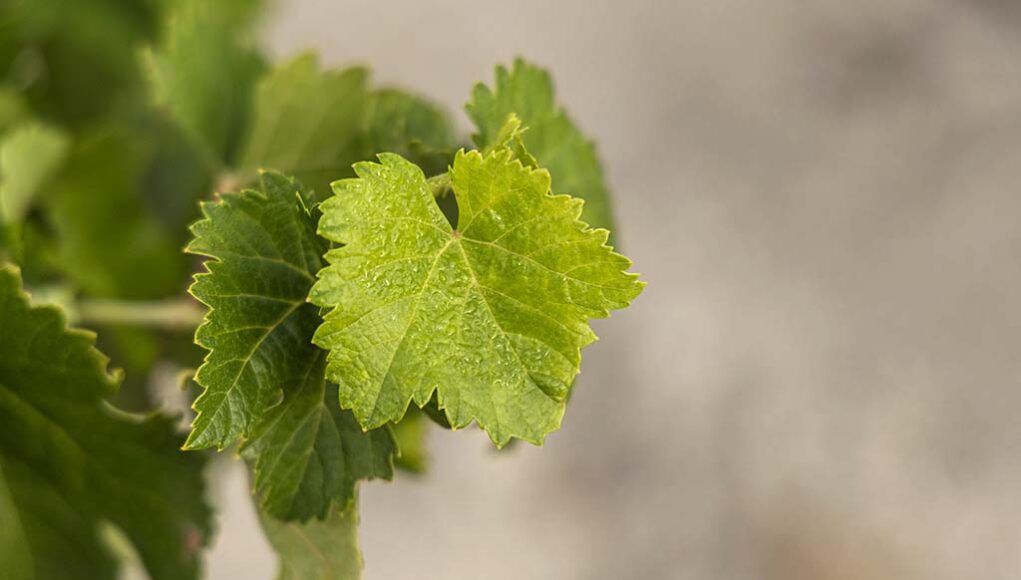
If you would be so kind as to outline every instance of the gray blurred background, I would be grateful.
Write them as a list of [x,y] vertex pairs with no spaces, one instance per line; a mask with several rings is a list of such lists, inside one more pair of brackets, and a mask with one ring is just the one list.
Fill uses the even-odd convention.
[[[615,198],[621,244],[650,285],[632,308],[595,325],[602,341],[586,350],[580,382],[562,428],[542,449],[522,445],[508,454],[492,453],[482,432],[431,432],[432,467],[426,477],[362,485],[362,535],[367,579],[541,580],[695,579],[699,580],[1014,579],[1021,577],[1021,303],[1021,196],[1021,3],[1014,0],[665,0],[629,2],[582,0],[491,2],[442,1],[290,0],[266,25],[266,41],[278,57],[316,48],[328,64],[368,63],[380,82],[414,88],[448,106],[467,133],[462,107],[474,82],[492,79],[492,67],[520,55],[552,68],[561,99],[579,124],[596,139]],[[207,568],[211,579],[270,579],[276,566],[251,512],[243,473],[226,467],[221,531]]]

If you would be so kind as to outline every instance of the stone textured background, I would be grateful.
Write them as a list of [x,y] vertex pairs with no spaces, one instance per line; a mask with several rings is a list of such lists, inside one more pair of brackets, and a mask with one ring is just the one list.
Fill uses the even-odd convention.
[[[521,55],[551,68],[571,115],[597,140],[616,202],[621,244],[650,285],[632,308],[596,325],[602,340],[586,351],[582,377],[563,427],[543,449],[521,447],[503,457],[491,452],[481,432],[432,433],[432,470],[426,478],[363,485],[362,532],[367,579],[564,580],[679,579],[690,580],[1008,579],[1021,578],[1021,226],[1021,4],[1012,0],[832,0],[476,1],[292,0],[280,6],[266,28],[267,42],[277,56],[317,48],[327,64],[367,63],[379,81],[417,89],[447,105],[467,132],[462,105],[474,81],[492,78],[492,66]],[[243,474],[228,468],[221,534],[208,566],[210,579],[270,579],[275,566],[248,507]]]

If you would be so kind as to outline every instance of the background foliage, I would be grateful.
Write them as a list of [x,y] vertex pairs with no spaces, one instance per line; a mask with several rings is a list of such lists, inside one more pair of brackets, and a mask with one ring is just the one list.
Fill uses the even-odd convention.
[[[514,435],[539,444],[557,426],[584,347],[595,338],[586,321],[627,305],[644,285],[624,271],[631,263],[605,246],[609,233],[578,221],[583,205],[567,196],[550,196],[549,164],[554,191],[586,198],[585,218],[598,228],[612,225],[608,196],[594,148],[557,104],[548,72],[521,60],[497,71],[493,87],[476,86],[468,107],[482,154],[453,152],[463,145],[443,108],[408,92],[374,85],[366,68],[325,68],[309,53],[274,64],[252,41],[262,2],[103,0],[86,3],[15,0],[0,10],[0,237],[0,321],[0,418],[5,425],[0,460],[0,512],[12,525],[0,538],[0,571],[14,580],[57,577],[52,554],[68,549],[69,572],[97,578],[114,577],[121,561],[139,561],[153,578],[195,578],[212,528],[200,473],[208,446],[221,450],[236,445],[253,467],[253,485],[268,540],[281,555],[280,577],[351,578],[361,574],[356,532],[358,479],[392,478],[394,466],[418,473],[426,469],[424,421],[457,430],[476,420],[501,447]],[[437,349],[428,367],[444,375],[438,395],[416,388],[416,408],[405,414],[406,400],[373,419],[341,409],[335,384],[355,375],[335,354],[352,346],[316,340],[331,356],[311,343],[322,312],[305,300],[318,273],[316,300],[336,320],[350,297],[336,293],[349,273],[336,267],[319,274],[328,239],[339,243],[374,211],[391,212],[392,200],[384,197],[359,207],[365,215],[344,215],[343,204],[325,204],[318,238],[315,228],[332,181],[355,174],[369,180],[368,160],[384,150],[386,166],[400,159],[434,218],[450,239],[435,260],[461,245],[457,210],[468,224],[463,241],[494,248],[465,251],[458,279],[489,282],[490,289],[464,305],[463,331],[490,320],[475,314],[480,304],[506,333],[484,357],[498,363],[472,388],[454,388],[482,367],[463,364],[482,343],[449,344],[452,355]],[[182,443],[153,376],[200,367],[192,434]],[[208,313],[182,297],[189,275],[200,267],[188,253],[209,258],[189,291],[209,309]],[[528,265],[543,292],[508,287]],[[534,390],[528,400],[485,392],[488,384]],[[493,207],[507,186],[516,193],[501,211],[516,222],[501,225]],[[441,276],[430,290],[431,270],[420,291],[452,294],[457,285]],[[410,240],[408,232],[380,231],[383,241]],[[428,352],[400,356],[415,370]],[[122,370],[107,374],[105,352]],[[400,269],[390,272],[394,281],[414,278]],[[512,257],[509,263],[490,254],[499,248]],[[544,299],[556,304],[544,315]]]

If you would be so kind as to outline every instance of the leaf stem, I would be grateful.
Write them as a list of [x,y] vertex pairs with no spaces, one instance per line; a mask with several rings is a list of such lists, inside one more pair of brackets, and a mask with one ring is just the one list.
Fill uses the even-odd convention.
[[203,323],[203,309],[190,298],[177,298],[173,299],[152,301],[137,301],[102,299],[82,299],[75,304],[76,313],[79,320],[84,323],[95,324],[118,324],[149,327],[171,330],[191,330]]

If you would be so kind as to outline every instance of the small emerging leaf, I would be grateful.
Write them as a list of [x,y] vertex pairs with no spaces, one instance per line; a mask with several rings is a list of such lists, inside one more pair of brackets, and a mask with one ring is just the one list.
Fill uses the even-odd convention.
[[560,425],[566,396],[580,363],[580,349],[596,339],[586,321],[627,306],[643,287],[636,275],[625,273],[631,262],[605,245],[607,231],[589,229],[579,218],[583,202],[570,197],[550,195],[550,175],[544,170],[528,170],[504,148],[487,155],[459,152],[449,173],[460,214],[456,230],[443,216],[421,169],[397,155],[380,154],[380,163],[359,163],[355,168],[358,178],[334,183],[335,195],[323,203],[319,234],[344,246],[331,249],[309,299],[330,310],[315,336],[315,343],[330,351],[326,376],[340,385],[340,406],[351,409],[364,428],[372,428],[401,419],[411,400],[424,407],[436,390],[439,404],[454,429],[476,421],[499,447],[515,436],[537,444]]
[[420,474],[426,471],[429,460],[426,444],[428,425],[427,417],[419,410],[411,408],[401,421],[392,426],[392,431],[400,454],[395,460],[395,466],[413,474]]
[[553,178],[552,191],[579,197],[586,201],[581,219],[594,227],[613,229],[612,209],[602,170],[594,145],[578,128],[556,101],[552,80],[546,70],[517,58],[510,71],[501,66],[496,69],[496,81],[494,89],[480,83],[473,89],[472,100],[465,106],[479,132],[473,137],[478,147],[484,149],[500,146],[506,137],[503,132],[511,114],[516,115],[527,130],[521,134],[522,141],[540,165],[548,169]]
[[516,114],[510,113],[494,139],[483,152],[488,153],[501,148],[506,148],[511,150],[516,158],[526,167],[534,169],[540,168],[539,162],[527,149],[524,143],[523,134],[527,131]]

